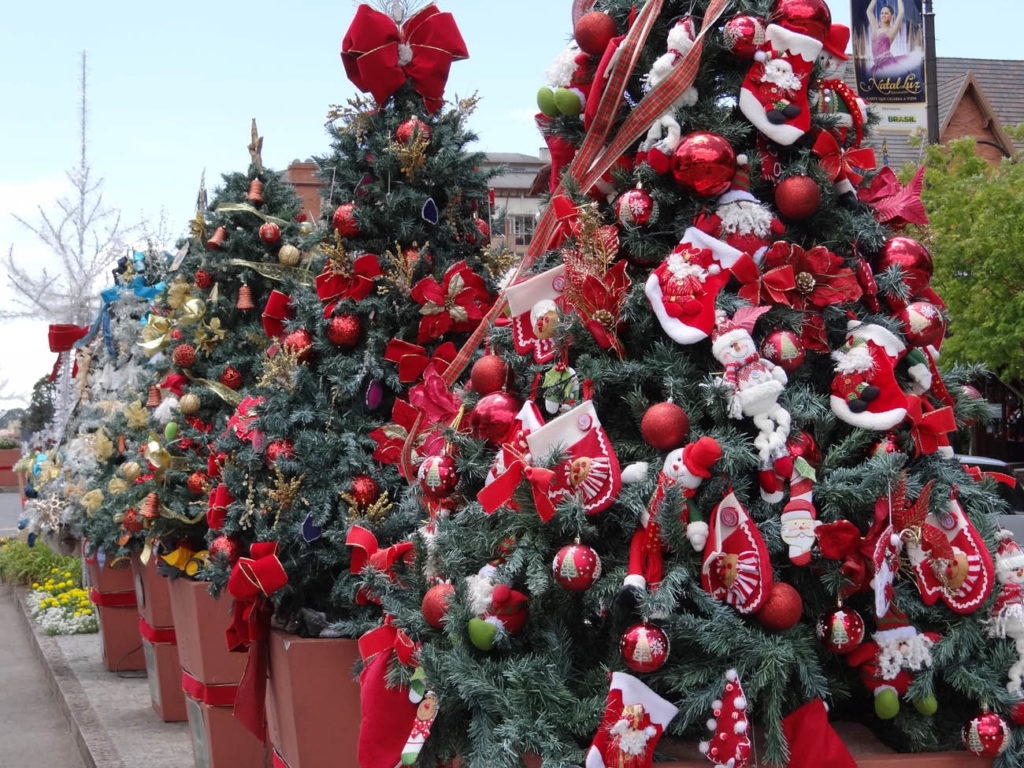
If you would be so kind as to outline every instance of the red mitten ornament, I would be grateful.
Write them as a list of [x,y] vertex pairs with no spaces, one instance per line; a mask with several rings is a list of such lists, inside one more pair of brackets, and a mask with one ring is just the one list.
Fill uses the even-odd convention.
[[747,614],[757,611],[766,600],[772,581],[771,565],[766,545],[757,528],[732,491],[713,509],[709,520],[710,534],[705,546],[702,570],[702,587],[712,596],[733,606],[737,611]]
[[507,288],[505,293],[512,318],[513,339],[517,352],[522,355],[532,354],[535,362],[542,363],[551,361],[555,354],[554,326],[559,321],[561,298],[565,287],[564,266],[560,266]]
[[605,709],[601,723],[586,756],[585,768],[651,768],[655,748],[660,737],[679,709],[657,694],[637,678],[622,672],[613,672]]
[[713,702],[713,718],[708,720],[708,727],[713,733],[709,741],[700,743],[700,749],[717,768],[744,768],[748,767],[752,747],[749,735],[749,724],[747,712],[747,703],[736,670],[729,670],[726,674],[726,683],[722,698]]

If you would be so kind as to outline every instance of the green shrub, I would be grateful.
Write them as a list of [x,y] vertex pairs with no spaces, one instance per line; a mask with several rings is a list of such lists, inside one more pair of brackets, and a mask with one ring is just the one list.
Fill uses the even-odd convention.
[[8,449],[19,448],[19,443],[17,440],[10,438],[0,438],[0,449]]
[[45,582],[55,568],[72,573],[76,586],[81,586],[81,566],[79,557],[62,555],[53,551],[41,541],[30,547],[27,543],[16,539],[2,539],[0,543],[0,579],[8,583],[18,585],[28,585]]

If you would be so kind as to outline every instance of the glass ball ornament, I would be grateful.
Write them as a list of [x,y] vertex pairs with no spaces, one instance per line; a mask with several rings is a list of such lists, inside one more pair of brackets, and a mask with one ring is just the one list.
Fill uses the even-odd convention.
[[830,10],[825,0],[774,0],[769,13],[769,21],[786,29],[812,38],[820,42],[824,42],[830,29],[832,23]]
[[432,137],[431,130],[427,124],[416,117],[412,117],[401,123],[396,130],[395,135],[396,140],[403,145],[407,145],[418,140],[429,143]]
[[495,447],[502,445],[514,426],[517,415],[521,407],[521,403],[517,397],[508,392],[498,391],[487,395],[481,398],[473,409],[470,418],[470,426],[473,433],[477,438],[486,440],[490,446]]
[[684,189],[699,196],[708,197],[720,195],[729,189],[737,167],[736,154],[729,142],[721,136],[711,132],[702,131],[692,133],[683,138],[673,153],[672,164],[672,174],[677,184]]
[[195,471],[189,477],[187,481],[187,489],[194,495],[203,495],[209,492],[210,484],[209,479],[203,472]]
[[632,671],[642,673],[652,672],[663,666],[669,656],[669,640],[667,635],[660,627],[646,623],[641,623],[628,628],[620,640],[619,648],[625,665]]
[[425,497],[432,501],[442,501],[448,498],[455,490],[458,480],[454,459],[447,455],[433,455],[424,459],[417,471],[417,480]]
[[225,535],[221,535],[214,538],[211,542],[208,548],[209,553],[212,559],[221,560],[233,565],[239,558],[239,547],[238,542]]
[[237,390],[241,388],[243,381],[241,373],[236,369],[228,365],[221,374],[219,378],[220,383],[232,390]]
[[928,301],[913,301],[897,313],[896,317],[901,323],[904,336],[909,344],[915,347],[924,348],[929,346],[940,347],[945,331],[945,321],[938,307]]
[[644,414],[641,421],[641,434],[644,440],[653,447],[660,451],[670,451],[683,446],[689,431],[690,426],[688,417],[684,409],[671,401],[665,401],[651,406]]
[[767,630],[775,632],[781,632],[795,625],[801,618],[803,607],[802,598],[795,588],[788,583],[776,581],[772,584],[766,602],[753,614],[759,623]]
[[373,505],[379,498],[381,494],[380,488],[376,481],[369,475],[362,474],[354,477],[348,492],[348,495],[359,509],[365,509]]
[[617,28],[613,19],[607,14],[601,11],[591,11],[581,16],[574,26],[573,35],[581,50],[593,56],[602,56],[608,44],[617,33]]
[[206,270],[198,269],[194,274],[194,282],[197,288],[204,290],[212,288],[214,281],[213,275]]
[[789,374],[795,373],[803,364],[806,357],[806,351],[800,336],[793,331],[777,329],[769,333],[762,342],[760,349],[761,356],[780,367]]
[[962,730],[962,738],[965,749],[975,755],[981,757],[993,758],[1003,753],[1009,746],[1011,737],[1008,723],[999,715],[986,709],[966,723]]
[[283,347],[296,354],[299,362],[306,362],[312,356],[312,338],[309,332],[304,329],[299,329],[286,335],[282,341]]
[[327,325],[327,338],[335,346],[342,349],[351,349],[358,345],[362,337],[363,331],[362,322],[358,315],[351,314],[340,314],[329,319]]
[[552,571],[555,581],[568,591],[581,592],[590,588],[601,575],[602,567],[600,559],[596,551],[588,546],[577,543],[564,546],[557,551],[552,563]]
[[273,466],[280,458],[290,459],[294,459],[294,451],[292,442],[287,439],[273,440],[267,447],[265,455],[265,460],[268,466]]
[[743,60],[752,60],[758,50],[765,41],[765,26],[763,21],[755,16],[747,15],[738,15],[727,21],[722,30],[725,46],[736,58]]
[[179,400],[179,411],[185,415],[191,415],[197,412],[201,406],[201,400],[199,396],[194,393],[185,393]]
[[649,224],[655,216],[656,207],[652,197],[647,191],[641,188],[637,188],[625,191],[617,200],[615,204],[616,218],[621,226],[643,227]]
[[332,216],[332,225],[341,237],[357,237],[360,233],[356,216],[356,204],[351,202],[339,205]]
[[449,605],[455,594],[455,587],[449,583],[438,583],[429,588],[425,594],[421,603],[421,610],[425,620],[430,626],[436,629],[442,629]]
[[281,234],[280,226],[272,222],[266,222],[259,227],[259,237],[264,244],[271,245],[275,244],[280,240]]
[[865,635],[865,625],[861,616],[854,610],[840,606],[835,610],[822,615],[818,620],[815,631],[818,638],[828,651],[841,655],[851,652],[863,642]]
[[182,368],[190,368],[196,363],[196,349],[190,344],[178,344],[172,352],[172,359],[174,364]]
[[500,390],[508,383],[509,373],[509,367],[501,356],[493,354],[486,354],[480,358],[473,364],[470,374],[470,383],[473,391],[486,395]]
[[818,210],[821,200],[821,190],[817,183],[811,177],[803,175],[794,175],[780,181],[776,187],[774,194],[775,206],[784,218],[792,220],[803,220],[811,217]]
[[294,245],[286,243],[280,247],[277,256],[279,263],[285,266],[296,266],[300,262],[302,255],[298,247]]
[[805,430],[793,430],[787,439],[786,446],[791,458],[802,458],[813,468],[817,470],[820,466],[821,460],[821,451],[813,436]]
[[894,236],[887,241],[873,264],[875,276],[894,266],[899,266],[903,272],[903,281],[909,289],[912,296],[920,295],[930,283],[933,272],[933,263],[931,255],[925,247],[915,239],[904,236]]

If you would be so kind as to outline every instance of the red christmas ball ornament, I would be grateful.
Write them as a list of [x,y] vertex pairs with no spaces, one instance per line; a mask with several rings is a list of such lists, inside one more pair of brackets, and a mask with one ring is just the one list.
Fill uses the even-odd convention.
[[273,245],[280,241],[281,233],[279,226],[272,222],[265,222],[259,229],[259,237],[264,244]]
[[655,204],[649,193],[640,187],[625,191],[615,203],[615,209],[617,220],[621,226],[643,227],[650,223],[655,213]]
[[892,433],[888,433],[877,443],[872,448],[870,455],[875,456],[885,454],[902,453],[896,436]]
[[791,374],[798,370],[805,362],[806,351],[799,335],[789,330],[774,330],[766,336],[761,345],[760,352],[762,357],[781,367],[785,371]]
[[999,715],[986,709],[970,720],[962,729],[962,739],[966,750],[977,756],[982,757],[994,758],[1003,753],[1010,744],[1010,729],[1006,720]]
[[286,335],[281,344],[287,349],[297,354],[299,362],[304,362],[308,360],[312,353],[312,338],[309,332],[304,329],[299,329]]
[[945,322],[939,309],[932,303],[925,301],[915,301],[910,303],[896,315],[902,324],[902,329],[905,337],[909,344],[915,347],[924,348],[931,346],[938,348],[941,344],[945,331]]
[[431,140],[432,134],[428,125],[424,122],[416,117],[412,117],[400,124],[396,130],[395,135],[396,140],[403,145],[407,145],[417,140],[428,142]]
[[506,386],[509,376],[509,369],[507,364],[501,356],[493,354],[487,354],[478,359],[471,368],[470,379],[471,388],[476,392],[485,395],[501,390]]
[[716,196],[722,194],[730,187],[737,165],[735,152],[727,140],[713,132],[694,132],[682,139],[673,154],[672,172],[677,184],[688,191],[703,197]]
[[819,186],[811,177],[802,175],[795,175],[782,180],[775,188],[775,204],[777,209],[785,218],[793,220],[802,220],[813,216],[820,206],[821,198],[821,191]]
[[787,449],[793,458],[802,458],[816,470],[820,465],[821,459],[821,452],[813,436],[808,432],[804,430],[794,430],[790,434],[786,442]]
[[1011,720],[1016,725],[1024,725],[1024,699],[1021,699],[1016,703],[1011,711]]
[[599,11],[591,11],[580,17],[574,26],[573,35],[581,50],[594,56],[602,56],[608,44],[617,33],[617,28],[614,20],[606,13]]
[[417,470],[417,479],[425,497],[432,501],[438,502],[447,499],[455,490],[458,480],[454,459],[447,455],[434,455],[424,459]]
[[803,608],[802,598],[795,588],[784,582],[773,582],[766,601],[753,615],[765,629],[775,632],[781,632],[795,625],[800,619]]
[[204,290],[212,288],[214,281],[212,274],[205,270],[199,269],[194,274],[194,282],[197,288]]
[[475,227],[481,238],[483,243],[488,243],[491,238],[491,229],[487,221],[479,217],[475,217],[473,220]]
[[196,349],[190,344],[180,344],[172,351],[172,359],[174,364],[182,368],[190,368],[196,363]]
[[683,446],[689,431],[689,419],[683,408],[673,402],[669,401],[655,404],[646,410],[641,421],[641,433],[645,441],[653,447],[660,451],[669,451]]
[[669,650],[669,640],[662,628],[642,622],[626,630],[620,641],[620,652],[627,667],[636,672],[645,673],[654,671],[661,667],[668,658]]
[[738,15],[729,20],[723,28],[725,46],[737,58],[743,60],[752,60],[759,48],[765,42],[765,26],[763,21],[755,16],[745,15]]
[[360,233],[356,216],[356,204],[351,202],[339,205],[332,216],[332,225],[341,237],[357,237]]
[[579,592],[587,590],[594,584],[601,575],[602,567],[600,559],[596,551],[591,547],[577,543],[564,546],[557,551],[552,563],[552,570],[555,581],[568,591]]
[[513,427],[517,415],[522,405],[518,398],[508,392],[498,391],[482,397],[472,411],[470,419],[470,426],[473,433],[477,438],[484,439],[493,447],[501,446]]
[[351,349],[357,346],[362,338],[363,332],[362,322],[358,315],[350,314],[342,314],[333,317],[328,321],[327,334],[328,339],[333,345],[342,349]]
[[239,554],[239,546],[236,541],[225,535],[220,535],[213,539],[209,545],[208,550],[212,559],[223,560],[230,564],[234,564],[238,560]]
[[931,255],[923,245],[912,238],[904,236],[896,236],[889,239],[875,260],[874,273],[877,275],[893,266],[899,266],[903,271],[903,280],[910,290],[912,296],[919,295],[930,283],[933,272],[933,264]]
[[365,509],[373,505],[380,497],[381,492],[378,484],[371,476],[363,474],[353,478],[348,494],[354,502],[361,509]]
[[865,635],[865,627],[864,622],[860,615],[854,610],[840,606],[834,611],[821,615],[816,625],[816,635],[828,651],[841,655],[851,652],[861,644]]
[[293,459],[294,457],[293,443],[287,439],[279,439],[271,442],[267,447],[265,457],[267,465],[271,466],[277,462],[280,458]]
[[202,472],[196,471],[191,474],[187,481],[187,487],[190,493],[197,495],[206,495],[209,491],[210,485],[209,478]]
[[455,594],[455,587],[449,583],[439,583],[428,589],[423,598],[421,608],[425,621],[432,627],[436,629],[443,628],[444,620],[448,612],[448,607]]
[[769,18],[772,22],[784,28],[810,37],[820,42],[824,42],[829,32],[832,23],[830,10],[825,0],[775,0],[771,7]]
[[239,390],[242,384],[242,376],[240,372],[229,365],[223,371],[219,378],[220,383],[232,390]]

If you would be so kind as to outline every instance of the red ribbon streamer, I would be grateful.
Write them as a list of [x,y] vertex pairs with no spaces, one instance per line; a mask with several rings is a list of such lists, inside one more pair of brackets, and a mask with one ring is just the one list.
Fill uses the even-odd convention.
[[552,470],[527,465],[522,458],[514,460],[504,473],[478,492],[477,499],[487,514],[493,514],[496,510],[509,503],[520,483],[525,479],[530,483],[535,508],[542,521],[547,523],[554,515],[556,510],[549,497],[549,490],[555,474]]
[[234,709],[234,716],[261,741],[265,743],[267,730],[265,702],[268,662],[268,650],[266,640],[269,633],[273,607],[268,597],[288,583],[287,574],[276,555],[278,546],[276,542],[261,542],[251,545],[251,558],[239,558],[228,579],[228,592],[235,598],[232,623],[226,631],[228,650],[238,652],[248,650],[249,654],[245,670],[239,684]]
[[139,627],[140,635],[152,644],[165,644],[176,645],[176,634],[173,627],[167,628],[158,628],[151,626],[141,615],[139,618]]
[[230,684],[209,685],[198,680],[187,671],[182,670],[182,690],[193,699],[208,705],[222,707],[233,706],[238,689],[238,685]]
[[443,94],[451,63],[456,60],[468,58],[468,51],[452,15],[440,12],[436,5],[431,4],[408,19],[399,28],[392,18],[362,3],[343,39],[341,57],[348,78],[362,91],[371,93],[380,106],[409,79],[417,92],[423,97],[425,106],[431,114],[443,105]]
[[90,601],[99,607],[137,607],[137,599],[134,591],[108,592],[100,592],[94,588],[90,592]]

